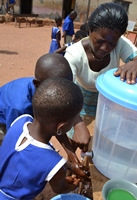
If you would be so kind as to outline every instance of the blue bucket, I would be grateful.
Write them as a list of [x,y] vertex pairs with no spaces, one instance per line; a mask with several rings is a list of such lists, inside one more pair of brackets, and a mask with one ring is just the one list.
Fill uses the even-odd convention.
[[88,198],[78,194],[69,193],[67,194],[61,194],[56,196],[51,199],[52,200],[91,200]]

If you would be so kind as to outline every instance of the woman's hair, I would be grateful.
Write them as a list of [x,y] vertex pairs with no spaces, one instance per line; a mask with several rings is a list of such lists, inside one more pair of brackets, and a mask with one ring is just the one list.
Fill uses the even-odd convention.
[[113,30],[114,29],[118,29],[121,33],[122,35],[125,32],[128,24],[128,17],[125,10],[120,5],[115,3],[109,2],[110,3],[105,3],[100,5],[100,6],[96,8],[90,16],[88,22],[89,28],[91,31],[91,32],[96,30],[100,28],[109,28]]
[[77,115],[81,110],[83,105],[83,96],[78,86],[74,83],[73,82],[66,79],[60,78],[50,78],[48,79],[43,81],[38,88],[35,93],[32,100],[34,116],[38,120],[45,120],[45,123],[49,123],[53,121],[60,122],[65,122],[71,119]]

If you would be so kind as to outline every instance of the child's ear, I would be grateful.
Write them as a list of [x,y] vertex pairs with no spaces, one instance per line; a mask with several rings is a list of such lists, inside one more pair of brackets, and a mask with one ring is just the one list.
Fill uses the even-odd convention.
[[62,122],[57,125],[57,130],[58,130],[62,129],[66,124],[67,126],[67,122]]
[[38,88],[40,84],[40,81],[36,79],[33,79],[33,83],[36,89],[37,88]]

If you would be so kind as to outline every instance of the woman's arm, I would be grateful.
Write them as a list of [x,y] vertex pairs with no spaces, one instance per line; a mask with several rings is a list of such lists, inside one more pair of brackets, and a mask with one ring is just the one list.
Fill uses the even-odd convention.
[[59,48],[53,53],[61,53],[65,51],[67,47],[65,46]]

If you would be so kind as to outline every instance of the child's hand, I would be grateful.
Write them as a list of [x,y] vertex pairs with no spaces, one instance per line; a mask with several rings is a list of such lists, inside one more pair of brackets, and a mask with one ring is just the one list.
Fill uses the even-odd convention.
[[89,170],[84,166],[80,163],[75,163],[67,162],[68,168],[69,169],[71,170],[73,174],[77,175],[77,177],[79,177],[82,182],[85,180],[90,180],[90,176],[89,178],[90,175]]
[[71,175],[73,176],[67,176],[66,178],[66,182],[70,184],[72,184],[78,187],[80,180],[78,177],[77,179],[75,175]]

